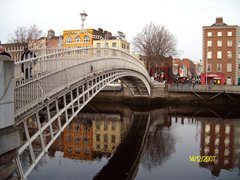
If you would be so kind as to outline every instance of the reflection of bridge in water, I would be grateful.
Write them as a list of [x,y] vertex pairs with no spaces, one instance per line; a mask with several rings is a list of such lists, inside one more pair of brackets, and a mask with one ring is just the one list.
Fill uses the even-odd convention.
[[117,148],[115,152],[107,164],[102,169],[94,178],[95,179],[115,179],[113,180],[122,179],[134,179],[136,175],[138,168],[139,163],[140,163],[143,150],[145,145],[149,127],[150,123],[150,117],[149,113],[134,113],[132,119],[132,123],[126,136]]
[[[109,164],[113,169],[116,168],[118,163],[111,163],[124,158],[119,156],[125,156],[125,161],[121,161],[126,165],[128,165],[124,172],[128,172],[128,177],[134,177],[136,172],[137,172],[142,153],[145,143],[150,123],[150,118],[149,113],[136,113],[125,107],[121,107],[111,106],[111,108],[100,106],[102,108],[90,106],[87,107],[92,111],[87,110],[84,112],[79,114],[64,130],[61,138],[58,138],[49,149],[49,154],[47,155],[54,157],[55,151],[61,151],[64,153],[63,157],[78,160],[84,160],[91,161],[97,158],[97,159],[103,156],[110,157],[113,152],[115,151],[113,158],[110,159]],[[31,153],[28,148],[19,158],[24,170],[28,169],[31,164]],[[36,141],[32,142],[32,148],[35,155],[41,152],[41,140],[39,137]],[[43,139],[45,144],[48,144],[51,140],[51,133],[49,131],[44,133]],[[99,178],[106,172],[104,167],[100,174],[95,178]],[[31,131],[30,135],[32,135],[37,127],[31,126]],[[57,129],[53,124],[53,132]],[[93,108],[97,113],[92,112]],[[123,141],[119,147],[118,146],[121,141]],[[129,156],[130,152],[133,156]],[[116,151],[115,150],[118,147]]]
[[[104,88],[112,82],[119,79],[127,85],[133,95],[138,96],[150,96],[150,78],[144,64],[136,58],[127,53],[117,49],[103,48],[93,48],[85,49],[77,48],[75,49],[65,49],[49,54],[40,54],[35,58],[29,59],[21,61],[17,58],[15,63],[7,57],[1,56],[0,60],[4,78],[0,79],[0,94],[0,113],[5,116],[0,118],[1,128],[10,127],[16,125],[20,125],[24,131],[24,143],[18,150],[19,157],[17,159],[17,164],[22,178],[25,179],[53,143],[65,128],[84,107]],[[23,169],[21,161],[21,156],[25,156],[26,152],[30,152],[28,168]],[[39,151],[35,153],[32,146],[37,143],[39,144]],[[50,141],[46,143],[43,138],[47,135],[50,135]],[[30,73],[31,77],[24,76]],[[43,121],[45,115],[45,121]]]

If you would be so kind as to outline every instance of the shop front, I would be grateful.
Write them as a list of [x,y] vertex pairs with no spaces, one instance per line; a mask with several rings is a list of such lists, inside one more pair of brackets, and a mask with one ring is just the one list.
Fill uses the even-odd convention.
[[[202,73],[201,76],[201,83],[203,84],[209,84],[224,85],[225,83],[225,78],[223,73]],[[206,82],[207,79],[207,83]]]

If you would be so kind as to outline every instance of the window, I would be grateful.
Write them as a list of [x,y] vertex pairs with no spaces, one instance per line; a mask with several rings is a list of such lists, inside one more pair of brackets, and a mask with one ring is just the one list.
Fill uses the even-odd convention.
[[75,43],[80,43],[81,41],[80,37],[78,35],[75,39]]
[[222,41],[220,39],[218,42],[217,40],[217,45],[218,47],[222,47]]
[[213,36],[212,35],[212,32],[208,32],[207,35],[209,37]]
[[207,41],[207,47],[212,47],[212,41]]
[[227,32],[227,36],[232,36],[232,32]]
[[207,53],[207,59],[211,59],[212,57],[212,52],[210,51],[208,52]]
[[100,134],[97,134],[96,139],[96,141],[100,141]]
[[217,36],[222,36],[222,32],[217,32]]
[[210,126],[211,125],[207,124],[205,126],[205,132],[208,133],[210,132]]
[[108,129],[108,123],[106,122],[104,122],[104,130],[107,131]]
[[227,51],[227,57],[228,59],[232,59],[232,51]]
[[221,72],[222,70],[222,64],[217,64],[217,72]]
[[76,137],[75,138],[75,144],[79,144],[81,140],[82,139],[78,136]]
[[90,37],[86,35],[85,37],[84,35],[84,42],[90,42]]
[[227,42],[227,46],[230,47],[232,47],[232,40],[228,40]]
[[207,64],[207,72],[211,72],[211,64]]
[[[230,125],[227,124],[225,127],[225,133],[228,134],[230,133]],[[226,139],[227,139],[227,138],[226,137]]]
[[79,132],[80,130],[80,124],[78,124],[80,123],[76,124],[75,129],[76,132]]
[[66,43],[72,43],[72,37],[67,37],[66,39]]
[[231,63],[227,63],[227,72],[232,72],[232,64]]
[[68,153],[72,153],[72,147],[68,147],[67,150]]
[[89,141],[88,137],[84,137],[83,140],[83,141],[84,144],[88,144],[89,142]]
[[215,133],[218,134],[220,130],[220,125],[218,124],[216,124],[215,129]]
[[116,42],[113,42],[112,45],[112,47],[116,47]]
[[83,131],[84,129],[84,133],[88,133],[89,131],[89,127],[88,126],[84,126]]
[[104,142],[107,143],[108,142],[108,138],[107,134],[104,134]]
[[68,135],[70,136],[67,136],[66,140],[67,138],[67,143],[72,143],[72,136]]
[[217,51],[217,59],[221,59],[222,57],[222,51]]
[[114,130],[116,129],[116,123],[114,122],[112,122],[111,126],[111,130],[115,131]]
[[96,124],[96,129],[99,130],[100,130],[100,124]]
[[98,42],[96,45],[97,48],[100,48],[101,46],[100,42],[99,44]]
[[115,135],[111,135],[111,142],[114,143],[116,142],[116,136]]
[[80,154],[81,150],[81,148],[80,147],[76,147],[76,153],[79,154]]

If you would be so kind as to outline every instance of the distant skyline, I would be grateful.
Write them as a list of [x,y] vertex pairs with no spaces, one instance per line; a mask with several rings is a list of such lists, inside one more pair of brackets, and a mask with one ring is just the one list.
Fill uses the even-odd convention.
[[29,0],[1,0],[0,13],[1,20],[0,25],[1,29],[0,34],[0,41],[6,44],[10,34],[14,32],[18,26],[29,26],[36,23],[43,32],[46,37],[48,29],[53,29],[57,35],[62,34],[64,30],[77,29],[81,29],[81,21],[79,13],[84,10],[88,15],[85,24],[85,28],[91,28],[98,29],[99,27],[115,34],[119,31],[125,32],[127,39],[130,43],[139,31],[140,33],[144,25],[151,23],[165,25],[168,29],[177,39],[177,50],[180,58],[188,58],[194,61],[199,61],[202,57],[202,26],[207,26],[212,25],[217,17],[221,16],[226,24],[231,25],[240,25],[240,15],[239,10],[240,4],[240,0],[204,0],[200,1],[186,0],[170,0],[166,1],[159,0],[137,1],[123,0],[119,1],[105,0],[98,1],[70,0],[64,2],[57,0],[43,0],[39,1]]

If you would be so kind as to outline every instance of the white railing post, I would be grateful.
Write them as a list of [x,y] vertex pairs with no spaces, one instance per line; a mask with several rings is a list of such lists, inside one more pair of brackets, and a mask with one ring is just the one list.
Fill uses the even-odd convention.
[[1,113],[0,120],[0,129],[10,126],[14,125],[14,67],[14,61],[10,58],[9,57],[4,55],[0,55],[0,115]]

